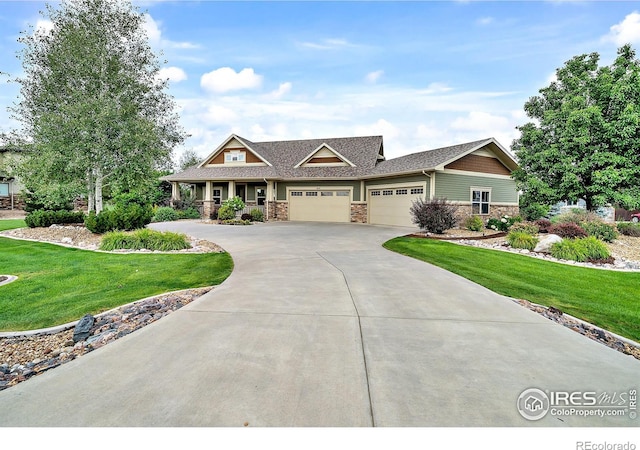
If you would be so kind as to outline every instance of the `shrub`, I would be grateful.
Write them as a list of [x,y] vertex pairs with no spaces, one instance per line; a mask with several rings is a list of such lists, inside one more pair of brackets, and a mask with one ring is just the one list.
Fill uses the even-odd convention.
[[152,220],[154,222],[159,222],[174,221],[178,219],[178,212],[171,207],[161,207],[157,209],[157,210]]
[[543,218],[549,214],[550,208],[546,205],[542,205],[538,203],[532,203],[525,206],[520,206],[520,211],[523,216],[525,220],[534,221]]
[[239,196],[235,196],[235,197],[228,199],[223,202],[223,206],[228,206],[232,208],[234,212],[240,211],[240,210],[244,209],[245,205],[245,204]]
[[85,219],[85,225],[91,232],[100,234],[116,230],[126,231],[144,227],[151,222],[153,211],[149,205],[143,206],[136,203],[130,203],[125,206],[118,206],[112,209],[103,210],[98,214],[91,212]]
[[602,220],[596,213],[588,211],[584,209],[580,208],[574,208],[567,212],[554,216],[551,220],[553,224],[569,223],[573,223],[579,225],[585,222]]
[[257,222],[263,222],[264,220],[264,216],[263,212],[259,209],[255,208],[250,211],[251,219],[252,221]]
[[232,206],[226,205],[228,204],[223,204],[218,210],[217,214],[217,218],[222,221],[227,220],[231,220],[235,219],[235,211]]
[[539,240],[529,233],[525,231],[519,230],[510,230],[507,236],[507,242],[512,248],[525,249],[532,251],[536,246]]
[[472,231],[480,231],[484,228],[484,224],[482,220],[479,216],[474,215],[465,219],[464,223],[464,227],[469,230]]
[[634,237],[640,237],[640,224],[636,223],[626,222],[618,222],[617,227],[618,231],[624,235]]
[[593,236],[600,240],[607,242],[612,242],[617,238],[618,234],[614,225],[611,225],[601,221],[589,221],[581,224],[581,227],[584,229],[588,236]]
[[178,216],[178,219],[197,219],[201,218],[200,213],[197,209],[193,207],[190,207],[184,210],[177,210],[176,212]]
[[455,227],[457,223],[456,213],[458,209],[458,206],[450,203],[444,198],[429,200],[425,200],[418,198],[413,203],[410,209],[412,217],[412,221],[425,231],[439,234],[443,234],[445,230],[450,229]]
[[85,219],[84,213],[80,211],[76,212],[64,210],[58,210],[54,211],[46,210],[38,210],[29,213],[25,218],[25,222],[29,228],[42,227],[48,227],[54,224],[76,224],[83,223]]
[[517,231],[519,232],[523,232],[532,236],[538,235],[539,229],[536,224],[529,222],[517,222],[512,225],[509,230],[511,232]]
[[248,213],[243,213],[241,216],[241,220],[246,221],[251,221],[252,215]]
[[121,249],[127,249],[138,250],[145,249],[155,251],[167,251],[187,249],[191,247],[186,236],[180,233],[166,232],[162,232],[146,229],[139,229],[133,232],[125,232],[119,231],[106,233],[101,240],[100,249],[110,251]]
[[538,228],[540,233],[548,233],[552,225],[551,221],[547,219],[539,219],[534,222],[534,223]]
[[486,228],[489,229],[505,232],[509,230],[512,225],[517,222],[521,222],[522,218],[519,216],[511,217],[507,215],[503,215],[500,219],[494,218],[490,218],[487,222]]
[[582,262],[600,260],[609,258],[610,254],[606,244],[594,237],[588,237],[566,240],[553,244],[551,248],[551,254],[554,258]]
[[586,231],[580,226],[572,222],[566,222],[553,225],[549,228],[549,232],[557,235],[563,238],[573,239],[577,238],[586,237],[587,235]]

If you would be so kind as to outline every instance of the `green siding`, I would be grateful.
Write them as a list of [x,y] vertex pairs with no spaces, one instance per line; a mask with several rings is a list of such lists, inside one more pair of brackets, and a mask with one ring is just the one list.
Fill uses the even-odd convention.
[[292,186],[299,187],[325,187],[340,186],[353,187],[353,201],[360,201],[360,181],[346,180],[337,180],[325,181],[319,180],[317,181],[301,181],[279,182],[277,184],[277,200],[286,200],[286,192],[287,188]]
[[452,201],[459,201],[470,202],[470,186],[491,188],[491,203],[518,203],[518,196],[514,180],[508,179],[485,177],[478,175],[466,175],[437,172],[435,179],[435,197],[444,197]]
[[367,188],[379,185],[392,185],[398,183],[407,183],[414,182],[422,184],[426,182],[426,195],[428,196],[430,188],[430,180],[427,176],[423,175],[414,175],[410,176],[390,178],[387,178],[368,180],[365,183],[365,199],[366,201]]

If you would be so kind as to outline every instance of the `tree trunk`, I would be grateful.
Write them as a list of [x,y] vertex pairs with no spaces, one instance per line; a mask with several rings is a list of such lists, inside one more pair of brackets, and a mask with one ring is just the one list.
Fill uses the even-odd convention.
[[103,182],[103,178],[101,169],[97,167],[95,178],[95,207],[96,213],[100,213],[103,208],[102,188]]
[[88,203],[88,210],[87,212],[95,211],[95,206],[94,187],[92,171],[90,170],[91,169],[87,170],[87,181]]

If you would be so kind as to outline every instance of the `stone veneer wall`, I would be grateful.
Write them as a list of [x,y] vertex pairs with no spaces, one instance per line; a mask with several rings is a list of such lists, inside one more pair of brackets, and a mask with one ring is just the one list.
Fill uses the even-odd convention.
[[[11,196],[7,196],[5,197],[0,197],[0,209],[5,210],[12,210],[12,205]],[[20,195],[14,195],[13,200],[13,209],[24,210],[25,205],[24,201]]]
[[367,203],[351,203],[350,221],[353,223],[367,223]]
[[[516,216],[520,214],[518,206],[491,204],[490,207],[490,213],[487,215],[479,215],[483,220],[486,223],[487,220],[491,218],[499,218],[503,216],[503,215]],[[459,207],[456,215],[459,220],[460,224],[467,218],[473,215],[471,205],[459,205]]]
[[[288,202],[275,202],[275,206],[274,211],[275,215],[272,220],[283,221],[287,221],[288,219]],[[271,213],[271,204],[270,206],[270,215]]]
[[203,201],[202,204],[203,212],[202,214],[204,219],[209,219],[211,214],[214,210],[216,205],[213,201]]

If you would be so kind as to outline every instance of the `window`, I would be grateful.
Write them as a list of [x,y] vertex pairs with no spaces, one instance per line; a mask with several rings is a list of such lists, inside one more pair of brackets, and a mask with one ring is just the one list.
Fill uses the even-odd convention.
[[302,192],[300,191],[292,191],[291,193],[290,191],[290,196],[294,197],[299,196],[301,197],[302,196]]
[[311,197],[315,197],[319,194],[318,193],[317,191],[307,191],[306,194],[306,196]]
[[419,195],[424,193],[424,189],[422,188],[412,188],[410,192],[413,195]]
[[334,194],[333,192],[329,191],[321,191],[321,196],[325,197],[326,196],[333,196]]
[[404,195],[408,194],[408,190],[406,189],[397,189],[395,193],[397,195]]
[[383,190],[382,192],[383,196],[388,196],[393,195],[393,190]]
[[337,191],[336,194],[338,196],[349,196],[349,191]]
[[9,184],[7,183],[0,183],[0,196],[9,196]]
[[212,199],[215,205],[219,205],[221,204],[222,190],[219,188],[213,188],[212,193]]
[[266,194],[266,190],[263,188],[256,188],[256,197],[257,205],[262,206],[265,204]]
[[371,196],[379,196],[381,195],[381,191],[377,190],[375,191],[371,191]]
[[479,214],[484,215],[489,214],[490,194],[490,190],[486,189],[472,189],[471,201],[472,205],[472,214]]
[[229,153],[225,153],[225,163],[236,162],[245,162],[245,153],[243,152],[227,152]]

